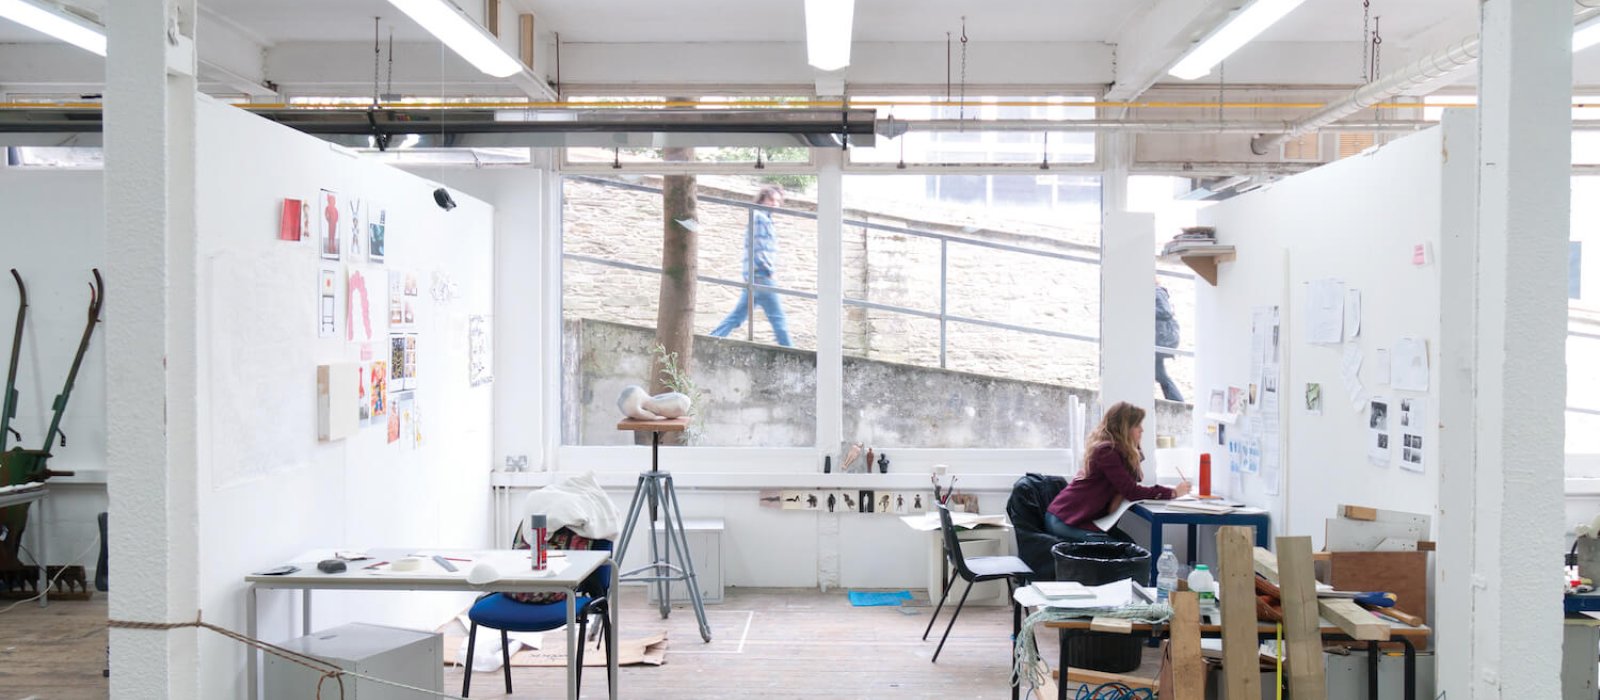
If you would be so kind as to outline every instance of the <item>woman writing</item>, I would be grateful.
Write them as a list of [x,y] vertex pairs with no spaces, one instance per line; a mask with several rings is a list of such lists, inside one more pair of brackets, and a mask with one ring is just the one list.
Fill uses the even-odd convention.
[[1129,540],[1121,531],[1103,532],[1093,521],[1112,512],[1125,501],[1142,500],[1169,500],[1189,493],[1190,486],[1185,480],[1175,488],[1139,485],[1142,478],[1140,441],[1143,433],[1144,409],[1119,401],[1109,408],[1088,439],[1084,464],[1079,473],[1051,502],[1044,517],[1046,529],[1052,534],[1071,542]]

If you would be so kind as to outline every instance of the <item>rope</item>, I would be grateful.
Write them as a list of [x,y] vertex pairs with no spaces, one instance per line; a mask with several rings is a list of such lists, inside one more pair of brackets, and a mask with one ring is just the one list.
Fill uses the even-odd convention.
[[1155,692],[1146,688],[1135,689],[1121,683],[1113,682],[1100,685],[1092,689],[1086,684],[1079,686],[1072,700],[1156,700],[1157,696]]
[[[1167,604],[1148,604],[1105,608],[1065,609],[1061,608],[1043,608],[1029,615],[1022,623],[1020,644],[1014,644],[1015,652],[1013,672],[1018,680],[1025,680],[1034,687],[1040,686],[1045,678],[1038,665],[1039,658],[1034,627],[1041,623],[1099,617],[1127,619],[1137,623],[1158,624],[1169,620],[1173,612]],[[1104,696],[1108,700],[1134,696]],[[1102,696],[1082,696],[1099,700]]]
[[197,628],[211,631],[240,643],[252,649],[263,651],[309,669],[319,674],[315,699],[322,700],[322,687],[325,682],[332,678],[337,684],[340,699],[346,697],[343,677],[347,676],[401,689],[454,700],[465,700],[460,696],[408,685],[343,669],[327,661],[255,639],[229,629],[203,621],[197,612],[196,620],[189,622],[163,623],[109,619],[107,625],[111,628],[153,631],[168,631],[186,628]]

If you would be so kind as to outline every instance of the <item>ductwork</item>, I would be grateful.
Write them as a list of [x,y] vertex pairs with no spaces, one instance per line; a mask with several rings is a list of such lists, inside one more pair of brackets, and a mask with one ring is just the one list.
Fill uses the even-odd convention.
[[1475,63],[1479,53],[1479,37],[1475,35],[1456,42],[1445,49],[1424,57],[1355,90],[1347,96],[1300,120],[1292,123],[1279,133],[1261,133],[1251,141],[1251,151],[1260,157],[1289,140],[1327,126],[1346,116],[1380,103],[1390,98],[1451,74]]

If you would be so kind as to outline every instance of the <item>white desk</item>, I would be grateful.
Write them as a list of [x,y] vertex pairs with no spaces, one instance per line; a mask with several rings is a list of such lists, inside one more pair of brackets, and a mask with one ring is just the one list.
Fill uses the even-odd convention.
[[[494,550],[459,552],[411,549],[371,550],[372,561],[348,562],[349,571],[329,575],[316,569],[317,561],[330,550],[307,553],[292,562],[301,571],[279,576],[249,574],[244,580],[249,584],[246,594],[247,635],[253,638],[258,634],[257,592],[262,589],[298,589],[304,591],[302,634],[311,634],[311,592],[317,590],[537,592],[575,591],[588,576],[605,564],[613,564],[608,551],[567,551],[551,558],[550,570],[537,575],[530,568],[528,550]],[[411,552],[438,553],[472,562],[452,562],[460,571],[446,572],[424,557],[422,569],[411,572],[393,572],[386,566],[376,570],[362,568],[374,562],[398,560]],[[575,651],[578,647],[575,595],[566,596],[568,670],[566,698],[577,699],[577,671]],[[607,607],[612,633],[607,636],[607,670],[610,687],[616,688],[619,628],[617,622],[619,605],[614,601]],[[499,571],[502,579],[480,586],[466,581],[466,573],[478,562],[489,562]],[[258,698],[258,655],[253,650],[247,654],[249,698]],[[612,565],[609,592],[617,591],[617,566]]]
[[39,488],[32,490],[0,494],[0,508],[37,502],[39,504],[30,510],[30,515],[33,519],[32,529],[34,533],[36,551],[35,557],[39,570],[40,585],[39,606],[45,608],[48,604],[48,591],[49,587],[48,570],[48,552],[45,532],[46,524],[44,509],[44,500],[48,494],[48,489]]

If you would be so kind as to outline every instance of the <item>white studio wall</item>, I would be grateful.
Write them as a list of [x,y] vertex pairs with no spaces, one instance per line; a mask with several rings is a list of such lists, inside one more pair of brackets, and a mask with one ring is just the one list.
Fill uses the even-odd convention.
[[[493,385],[470,384],[468,335],[472,317],[493,314],[494,210],[462,192],[452,193],[459,207],[447,212],[434,204],[434,184],[202,97],[198,107],[198,219],[199,457],[200,605],[209,621],[244,630],[245,574],[287,561],[313,548],[470,547],[489,545],[489,465],[492,455]],[[317,366],[352,361],[365,368],[390,359],[392,331],[415,340],[414,377],[387,377],[388,399],[382,413],[344,441],[317,441]],[[321,593],[316,598],[315,629],[355,620],[429,629],[468,603],[469,595]],[[316,201],[324,189],[338,193],[339,223],[347,224],[359,198],[363,224],[383,210],[383,261],[370,257],[371,228],[343,232],[340,260],[322,260],[326,239],[318,239],[320,208],[309,219],[310,241],[279,240],[280,208],[285,197]],[[199,638],[202,697],[243,697],[245,651],[235,643],[213,636]],[[277,642],[298,633],[298,595],[267,592],[261,595],[262,638]],[[319,337],[321,268],[336,271],[338,329],[331,337]],[[346,285],[357,288],[357,274],[364,280],[370,315],[344,296]],[[397,324],[390,318],[391,278],[403,301]],[[410,420],[397,424],[386,419],[408,408]],[[397,390],[414,385],[409,402]]]
[[[1439,493],[1438,402],[1439,273],[1432,257],[1440,239],[1441,218],[1449,196],[1441,190],[1447,168],[1472,168],[1472,163],[1449,160],[1441,147],[1441,130],[1432,129],[1218,204],[1200,213],[1200,222],[1216,227],[1219,243],[1235,246],[1238,261],[1221,264],[1216,287],[1200,284],[1197,297],[1196,442],[1213,456],[1215,488],[1250,504],[1271,509],[1275,532],[1312,536],[1315,547],[1323,546],[1324,522],[1341,503],[1434,514]],[[1229,448],[1218,444],[1215,427],[1245,431],[1247,421],[1267,422],[1258,405],[1248,408],[1230,425],[1207,415],[1209,393],[1266,382],[1252,376],[1252,313],[1273,305],[1279,308],[1279,432],[1281,449],[1281,482],[1274,485],[1264,468],[1258,475],[1230,471]],[[1308,328],[1315,317],[1306,310],[1313,285],[1329,279],[1360,293],[1359,334],[1341,324],[1337,342],[1307,343]],[[1405,338],[1420,339],[1426,350],[1425,390],[1401,391],[1379,351],[1393,358]],[[1370,421],[1370,402],[1375,396],[1388,398],[1386,449],[1379,449]],[[1320,384],[1321,411],[1307,410],[1305,394],[1307,383]],[[1401,402],[1408,400],[1419,425],[1399,426]],[[1360,367],[1347,382],[1342,368],[1347,357],[1360,357]],[[1416,453],[1411,444],[1420,444],[1422,463],[1404,461]],[[1353,303],[1353,297],[1341,290],[1340,302]],[[1419,431],[1420,443],[1402,436]]]
[[[6,252],[5,267],[16,269],[25,282],[29,300],[18,372],[19,408],[11,426],[22,435],[8,444],[39,449],[52,416],[53,399],[62,389],[84,327],[91,269],[104,263],[103,175],[99,170],[59,170],[0,168],[0,208],[6,212],[8,225],[0,229],[0,243]],[[97,328],[80,368],[61,427],[67,443],[52,445],[51,470],[77,472],[77,476],[51,479],[46,522],[50,564],[82,564],[93,582],[98,556],[96,514],[106,510],[105,330]],[[9,359],[18,295],[14,282],[0,269],[0,358]]]

